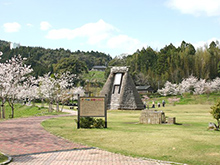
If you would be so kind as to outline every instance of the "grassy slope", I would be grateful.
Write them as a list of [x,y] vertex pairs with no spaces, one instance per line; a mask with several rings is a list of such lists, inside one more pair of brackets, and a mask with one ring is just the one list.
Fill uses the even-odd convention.
[[100,71],[89,71],[89,73],[88,74],[84,74],[83,77],[83,79],[92,81],[95,80],[99,82],[103,82],[104,83],[105,82],[105,78],[104,73],[106,72]]
[[167,117],[176,117],[178,125],[151,125],[137,124],[139,120],[140,111],[108,111],[108,129],[76,129],[76,124],[73,120],[73,117],[69,117],[53,119],[43,122],[43,126],[48,130],[57,135],[64,137],[73,141],[101,148],[110,151],[127,155],[173,161],[192,164],[220,164],[220,132],[206,130],[209,122],[215,122],[209,113],[210,109],[210,105],[186,105],[168,106],[160,109],[164,111]]

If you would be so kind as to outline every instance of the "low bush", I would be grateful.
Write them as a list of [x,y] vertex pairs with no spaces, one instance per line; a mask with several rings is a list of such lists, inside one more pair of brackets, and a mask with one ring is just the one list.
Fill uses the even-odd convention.
[[[105,127],[105,123],[103,119],[90,117],[81,117],[80,120],[80,127],[83,128],[103,128]],[[78,121],[76,120],[75,120],[76,122]]]

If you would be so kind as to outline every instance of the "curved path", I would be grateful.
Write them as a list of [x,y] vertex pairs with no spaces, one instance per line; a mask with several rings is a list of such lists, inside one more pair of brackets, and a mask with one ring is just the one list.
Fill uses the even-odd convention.
[[[66,115],[61,115],[57,116],[45,116],[35,117],[23,118],[8,120],[0,122],[0,151],[13,157],[13,162],[9,163],[13,165],[23,164],[21,165],[28,164],[35,165],[44,164],[50,165],[61,164],[120,164],[144,164],[148,165],[159,164],[170,164],[167,162],[162,162],[154,160],[141,159],[135,158],[130,157],[112,153],[95,148],[90,148],[86,146],[68,141],[64,139],[55,136],[44,130],[40,123],[44,120],[61,116],[68,116]],[[74,111],[73,113],[69,115],[75,115]]]

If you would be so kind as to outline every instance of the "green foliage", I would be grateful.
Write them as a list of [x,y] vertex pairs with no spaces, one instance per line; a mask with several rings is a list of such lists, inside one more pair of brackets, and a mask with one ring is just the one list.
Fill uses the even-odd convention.
[[[162,88],[166,81],[170,81],[172,83],[181,83],[182,79],[187,78],[192,75],[200,79],[212,80],[220,76],[220,49],[218,41],[212,42],[209,47],[201,48],[196,50],[192,44],[183,41],[179,47],[176,47],[172,44],[167,45],[159,51],[155,51],[150,47],[144,48],[140,51],[139,49],[134,53],[126,57],[120,58],[116,57],[111,62],[110,60],[109,65],[114,66],[118,66],[125,65],[129,66],[129,70],[136,84],[139,84],[139,82],[145,82],[145,85],[150,85],[156,92],[158,88]],[[136,76],[142,74],[144,76]],[[149,80],[146,83],[145,79]],[[139,79],[142,77],[143,81]],[[106,72],[110,72],[108,70]]]
[[0,41],[0,50],[4,53],[1,61],[3,62],[9,59],[13,56],[17,54],[19,54],[23,57],[27,57],[26,64],[31,65],[34,71],[33,73],[34,77],[41,76],[46,73],[50,72],[52,73],[57,72],[57,73],[66,71],[67,70],[71,72],[72,73],[79,74],[85,71],[86,72],[94,66],[97,65],[104,65],[108,64],[109,61],[112,60],[111,56],[104,53],[91,51],[91,52],[78,51],[72,52],[68,49],[66,50],[62,48],[58,49],[47,49],[40,47],[31,47],[21,46],[18,48],[10,50],[10,43],[5,41]]
[[72,74],[81,74],[85,72],[87,73],[88,71],[87,67],[85,63],[79,60],[72,57],[68,58],[63,58],[60,60],[59,60],[57,64],[54,64],[54,71],[58,73],[58,72],[61,73],[70,72]]
[[210,108],[213,109],[209,112],[212,114],[213,118],[217,120],[218,125],[218,129],[220,125],[220,120],[219,122],[220,116],[220,99],[215,105]]
[[99,118],[87,117],[81,117],[80,120],[80,127],[83,128],[104,128],[105,124],[104,120]]
[[101,71],[90,71],[87,73],[82,75],[81,79],[86,83],[88,83],[89,82],[91,86],[98,87],[102,87],[106,80],[105,75],[104,76],[105,72]]

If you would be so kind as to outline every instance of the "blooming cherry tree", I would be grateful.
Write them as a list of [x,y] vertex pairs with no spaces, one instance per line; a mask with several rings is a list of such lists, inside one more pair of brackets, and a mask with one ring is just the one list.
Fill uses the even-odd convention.
[[1,92],[2,107],[4,107],[4,104],[6,101],[7,100],[10,106],[12,111],[11,116],[13,119],[14,115],[14,102],[22,88],[22,83],[26,81],[27,77],[28,74],[32,72],[32,69],[24,64],[24,60],[20,55],[12,57],[9,61],[6,61],[6,63],[0,63],[0,80]]
[[206,81],[205,79],[201,79],[199,80],[195,77],[194,76],[190,76],[189,78],[184,79],[181,83],[177,84],[172,84],[172,83],[167,81],[164,86],[164,88],[158,90],[158,93],[164,96],[170,95],[174,95],[186,93],[192,93],[198,95],[204,94],[205,93],[220,92],[220,78],[218,77],[211,81]]
[[172,84],[171,82],[167,81],[164,86],[164,88],[158,90],[158,93],[164,96],[173,95],[177,95],[178,93],[178,85],[176,84]]
[[49,106],[49,111],[52,111],[52,105],[53,101],[55,101],[57,106],[56,108],[58,112],[59,110],[59,102],[62,101],[62,97],[65,95],[66,91],[66,89],[72,86],[73,86],[73,80],[76,76],[69,73],[64,73],[60,75],[55,73],[53,77],[50,76],[50,73],[47,74],[46,74],[42,77],[39,78],[39,91],[40,91],[39,95],[45,99],[48,100]]
[[178,89],[180,94],[182,95],[184,93],[188,93],[193,92],[195,84],[197,83],[198,79],[196,77],[192,76],[189,76],[191,77],[185,79],[180,83],[178,87],[180,89]]

